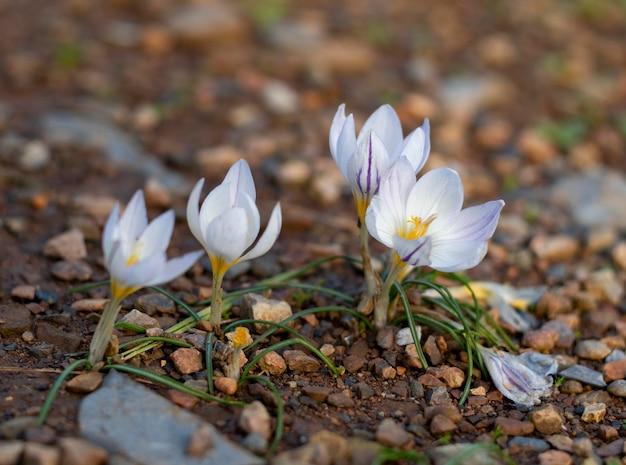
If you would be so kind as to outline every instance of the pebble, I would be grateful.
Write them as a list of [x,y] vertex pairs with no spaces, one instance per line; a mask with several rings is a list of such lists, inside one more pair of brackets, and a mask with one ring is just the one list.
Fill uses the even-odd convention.
[[532,162],[540,165],[544,165],[555,158],[559,154],[552,143],[540,135],[535,130],[527,129],[521,132],[517,141],[517,145],[523,156]]
[[592,386],[601,388],[606,387],[606,383],[601,373],[585,366],[577,364],[575,364],[559,372],[559,375],[569,379],[573,379]]
[[150,315],[153,315],[157,313],[174,314],[176,310],[174,302],[167,297],[159,293],[151,293],[142,295],[138,298],[135,304],[138,309]]
[[563,451],[557,450],[549,450],[541,453],[538,457],[539,461],[539,465],[573,465],[573,460],[571,455]]
[[165,396],[168,400],[181,407],[189,410],[193,408],[200,400],[197,396],[184,392],[182,392],[176,389],[170,389],[166,391]]
[[310,53],[302,55],[305,61],[304,64],[310,73],[310,77],[321,84],[329,80],[332,75],[350,75],[366,73],[374,64],[375,60],[375,56],[372,50],[366,45],[360,41],[349,38],[329,38],[317,46],[311,49]]
[[605,382],[610,382],[612,381],[626,378],[626,359],[622,359],[603,364],[603,374]]
[[397,374],[397,370],[389,364],[386,360],[380,359],[376,359],[372,365],[373,370],[375,374],[383,379],[394,379]]
[[591,273],[585,283],[586,290],[594,296],[601,300],[605,300],[617,306],[623,299],[624,293],[624,287],[623,280],[617,276],[614,270],[610,269],[603,269]]
[[[595,454],[596,455],[601,458],[608,457],[616,457],[622,455],[624,450],[625,440],[621,438],[620,439],[616,439],[607,444],[602,445],[596,449]],[[601,425],[600,429],[605,425]],[[609,464],[610,462],[604,462]]]
[[535,427],[533,423],[500,416],[496,418],[494,424],[500,427],[500,429],[505,435],[512,436],[526,436],[532,434],[534,431]]
[[27,442],[25,445],[22,459],[23,463],[37,465],[57,465],[60,461],[60,450],[55,447],[34,442]]
[[[279,323],[293,314],[290,304],[285,301],[281,301],[272,299],[267,299],[260,295],[251,293],[245,295],[241,300],[241,319],[255,319]],[[255,323],[255,329],[259,334],[271,328],[268,324]]]
[[58,439],[58,445],[61,452],[61,463],[64,465],[103,465],[107,462],[108,456],[106,449],[79,438],[67,437],[63,437]]
[[436,386],[429,389],[426,394],[426,399],[429,405],[438,405],[443,404],[449,401],[449,396],[447,388],[444,386]]
[[405,347],[406,363],[409,368],[415,368],[419,369],[423,368],[422,363],[419,358],[415,344],[409,344]]
[[619,438],[619,431],[614,427],[609,425],[601,424],[598,431],[600,438],[604,441],[608,442],[609,441],[613,441]]
[[522,340],[522,344],[539,352],[548,352],[553,349],[559,337],[557,332],[551,329],[540,329],[538,330],[533,330],[525,332]]
[[603,403],[595,403],[586,406],[581,416],[582,420],[588,423],[598,423],[603,419],[606,414],[606,405]]
[[105,376],[100,372],[94,372],[92,371],[74,376],[66,385],[66,389],[71,392],[82,394],[86,394],[94,391],[99,388]]
[[241,445],[251,452],[257,455],[262,455],[266,453],[269,445],[267,440],[257,433],[251,433],[246,436],[241,443]]
[[136,309],[135,308],[122,317],[121,321],[127,323],[136,325],[145,328],[159,328],[160,326],[159,321],[156,319]]
[[92,268],[83,260],[61,260],[52,265],[51,270],[52,275],[56,278],[65,281],[86,281],[90,279],[93,273]]
[[85,214],[99,221],[104,222],[107,218],[117,202],[115,198],[102,195],[96,196],[88,194],[80,194],[73,198],[72,203],[76,210]]
[[214,447],[215,438],[212,429],[205,425],[202,425],[191,433],[185,450],[185,454],[190,457],[197,459],[201,459],[208,455]]
[[573,395],[579,394],[583,392],[583,387],[582,383],[576,380],[568,379],[563,382],[559,388],[559,391],[564,394],[575,394]]
[[354,400],[347,395],[343,393],[332,393],[328,395],[326,401],[328,404],[338,408],[354,408],[355,404]]
[[27,343],[30,343],[35,341],[35,338],[32,332],[30,331],[25,331],[21,336],[23,341]]
[[543,434],[556,434],[561,432],[564,421],[562,414],[559,408],[550,404],[545,406],[537,408],[529,413],[529,419],[535,426],[538,431]]
[[552,330],[557,333],[558,337],[555,343],[555,347],[561,348],[568,349],[572,347],[576,339],[575,331],[566,324],[559,320],[550,320],[542,325],[541,328],[543,330]]
[[237,380],[229,377],[218,377],[214,379],[214,385],[217,390],[227,395],[231,396],[235,394],[238,389]]
[[304,372],[315,372],[319,370],[321,364],[317,359],[299,350],[285,350],[282,354],[290,370]]
[[205,422],[199,417],[173,404],[148,388],[111,369],[107,375],[101,388],[85,397],[80,404],[78,418],[79,430],[85,439],[123,456],[132,463],[151,464],[163,463],[182,465],[190,465],[199,463],[197,459],[190,457],[186,454],[190,438],[197,429],[204,427],[211,429],[214,438],[210,461],[232,465],[259,465],[265,463],[263,459],[254,456],[222,435],[210,424]]
[[0,465],[16,465],[20,463],[20,458],[22,455],[25,446],[24,442],[16,440],[4,440],[0,442]]
[[[599,228],[593,228],[588,234],[586,245],[587,250],[592,253],[598,253],[613,247],[618,238],[618,233],[615,227],[601,227]],[[619,244],[617,244],[612,250],[613,259],[615,259],[614,253]],[[623,251],[626,255],[626,246]]]
[[331,344],[323,344],[320,348],[320,352],[327,357],[328,357],[332,356],[335,352],[336,351],[335,347]]
[[626,270],[626,242],[621,242],[616,244],[611,251],[611,255],[613,260],[618,267],[622,270]]
[[72,353],[77,351],[83,341],[81,335],[73,332],[67,332],[62,329],[43,321],[37,321],[35,324],[35,330],[36,338],[41,341],[46,342],[55,346],[60,350],[67,353]]
[[182,6],[168,14],[166,24],[168,32],[178,41],[191,46],[206,46],[206,44],[232,42],[240,40],[246,33],[247,27],[243,17],[229,3],[201,3]]
[[400,423],[390,418],[386,418],[381,421],[376,430],[375,435],[376,441],[377,441],[384,446],[401,448],[407,445],[411,440],[411,436]]
[[594,446],[590,438],[586,437],[578,437],[573,439],[572,446],[572,452],[577,455],[581,457],[591,457],[593,453]]
[[188,374],[201,371],[203,367],[203,358],[201,353],[196,348],[179,348],[170,355],[170,357],[177,371],[182,374]]
[[262,370],[272,375],[279,375],[285,372],[287,368],[287,365],[284,358],[281,355],[274,351],[272,351],[265,354],[259,361],[259,365]]
[[27,170],[32,171],[40,170],[46,167],[49,163],[51,157],[49,148],[44,142],[37,140],[27,142],[24,146],[18,161],[21,167]]
[[618,379],[613,381],[608,385],[607,390],[611,394],[615,396],[623,398],[626,397],[626,379]]
[[416,326],[416,333],[418,340],[414,342],[411,332],[410,328],[403,328],[399,330],[396,334],[396,344],[400,346],[405,346],[409,344],[414,344],[415,342],[419,343],[421,339],[421,326]]
[[431,334],[425,342],[423,347],[423,351],[425,355],[427,355],[432,365],[436,366],[440,364],[443,358],[435,339]]
[[296,159],[292,160],[288,160],[280,165],[275,173],[278,183],[285,187],[302,187],[308,182],[312,174],[312,172],[310,164],[301,159]]
[[107,303],[111,300],[110,299],[100,298],[95,298],[93,299],[83,299],[75,301],[71,305],[74,310],[81,312],[102,312]]
[[313,386],[309,385],[302,388],[302,392],[309,397],[319,402],[324,402],[330,394],[330,389],[325,387],[317,386]]
[[465,372],[459,368],[455,367],[444,367],[438,377],[444,381],[448,387],[453,388],[457,388],[463,385],[465,381]]
[[610,354],[611,350],[607,345],[600,341],[596,340],[580,340],[576,343],[575,350],[575,354],[579,357],[586,359],[595,360],[602,360]]
[[388,350],[393,349],[395,341],[394,334],[394,328],[390,326],[386,326],[378,330],[376,334],[376,343],[381,349]]
[[508,451],[509,455],[515,456],[517,448],[525,451],[540,452],[544,452],[550,448],[549,444],[545,441],[540,439],[523,437],[524,436],[518,436],[513,438],[507,443]]
[[573,442],[572,438],[564,434],[554,434],[556,435],[547,436],[545,439],[556,449],[566,452],[570,453],[574,450],[572,448]]
[[18,299],[31,301],[35,299],[36,287],[31,285],[18,285],[11,290],[11,297]]
[[360,382],[353,385],[352,388],[356,395],[360,399],[368,399],[374,396],[375,392],[370,385],[365,382]]
[[300,107],[300,103],[299,94],[286,83],[278,80],[268,80],[263,87],[261,92],[261,96],[265,105],[270,112],[280,115],[288,115],[296,113]]
[[271,418],[269,413],[264,404],[257,400],[255,400],[243,408],[238,420],[238,425],[241,430],[249,434],[252,433],[257,433],[266,440],[270,439],[272,433]]
[[538,258],[544,259],[550,262],[558,262],[570,260],[577,254],[580,248],[580,244],[578,240],[570,236],[564,235],[544,236],[546,235],[537,235],[530,241],[530,248]]
[[74,228],[53,237],[46,242],[43,248],[43,254],[48,257],[53,258],[57,258],[67,260],[79,260],[87,257],[87,252],[84,237],[81,230]]
[[445,434],[454,432],[457,428],[457,425],[449,418],[441,414],[437,414],[432,418],[429,429],[431,433],[435,436],[441,436]]

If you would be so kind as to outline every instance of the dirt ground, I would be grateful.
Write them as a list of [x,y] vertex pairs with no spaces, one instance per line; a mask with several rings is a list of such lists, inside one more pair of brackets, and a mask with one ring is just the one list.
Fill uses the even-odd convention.
[[[626,346],[623,290],[625,261],[622,246],[624,224],[585,224],[575,207],[568,209],[552,197],[552,185],[601,168],[622,178],[626,157],[626,7],[622,1],[596,0],[501,2],[472,0],[451,2],[379,1],[172,1],[0,0],[0,422],[38,414],[57,373],[88,348],[99,313],[76,310],[71,304],[86,298],[106,298],[107,286],[71,294],[71,288],[107,279],[100,244],[100,229],[115,201],[126,203],[137,189],[145,188],[151,219],[169,207],[176,209],[178,219],[170,250],[172,257],[198,248],[183,219],[187,193],[200,176],[215,187],[235,160],[246,158],[254,171],[262,217],[267,219],[276,200],[282,201],[284,223],[281,235],[268,257],[224,282],[227,292],[327,256],[358,253],[358,232],[351,196],[328,152],[328,127],[339,104],[344,103],[360,125],[382,102],[394,105],[407,133],[428,117],[431,121],[432,154],[425,170],[447,165],[461,172],[469,205],[500,197],[506,201],[503,224],[494,237],[487,258],[467,276],[518,287],[548,285],[550,295],[569,301],[569,307],[537,315],[536,327],[559,318],[574,328],[576,340],[593,339],[619,350]],[[428,390],[424,370],[408,367],[402,348],[381,349],[373,331],[362,331],[335,312],[297,320],[296,328],[317,345],[334,345],[333,362],[342,366],[350,355],[366,358],[363,366],[336,378],[323,369],[314,373],[288,371],[272,378],[285,402],[285,432],[278,451],[294,450],[320,429],[373,440],[382,418],[393,418],[411,432],[412,448],[419,452],[443,444],[494,440],[519,463],[538,463],[540,450],[507,442],[516,435],[545,440],[543,432],[493,434],[499,418],[527,421],[529,412],[502,398],[489,381],[475,379],[486,391],[458,409],[463,419],[449,434],[436,434],[426,415],[429,400],[416,394],[416,380]],[[562,411],[565,437],[592,439],[596,463],[620,463],[624,452],[604,453],[602,447],[624,438],[624,399],[583,383],[544,400]],[[334,260],[306,274],[300,281],[336,289],[356,298],[364,287],[359,271],[345,260]],[[60,272],[59,258],[43,252],[49,239],[77,227],[85,236],[86,252],[80,272]],[[47,423],[58,437],[77,435],[77,408],[82,396],[62,389]],[[191,301],[211,290],[207,258],[165,288]],[[244,438],[236,426],[238,411],[200,402],[191,408],[238,442]],[[288,300],[295,311],[340,303],[330,296],[276,290],[271,298]],[[581,421],[583,405],[578,396],[601,391],[607,414],[596,422]],[[316,401],[301,392],[308,385],[348,394],[355,404],[344,407]],[[603,360],[581,359],[572,341],[539,349],[603,371]],[[589,275],[606,269],[614,294],[597,292],[588,285]],[[188,316],[178,307],[172,313],[155,313],[164,328]],[[452,366],[463,358],[451,344],[438,366]],[[386,379],[377,372],[375,361],[383,359],[397,370],[395,377]],[[165,347],[160,353],[163,372],[180,379]],[[234,398],[246,401],[264,397],[254,388],[243,388]],[[538,348],[522,334],[510,334],[523,347]],[[125,301],[123,314],[132,309],[144,290]],[[374,393],[361,397],[353,386],[364,382]],[[551,447],[576,459],[576,447]],[[448,388],[453,404],[461,397],[459,388]],[[385,249],[372,241],[372,251],[380,258]],[[425,327],[423,340],[440,335]],[[575,304],[586,297],[589,307]]]

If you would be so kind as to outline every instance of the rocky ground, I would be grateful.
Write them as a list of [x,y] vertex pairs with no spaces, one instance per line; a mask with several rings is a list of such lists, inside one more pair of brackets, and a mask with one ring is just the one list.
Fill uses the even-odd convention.
[[[272,253],[232,273],[224,284],[228,292],[327,256],[358,253],[358,234],[351,197],[328,152],[327,131],[338,104],[345,103],[360,125],[382,102],[394,105],[407,132],[430,117],[432,152],[425,170],[444,165],[457,169],[464,180],[467,205],[502,197],[507,203],[486,259],[467,274],[471,278],[545,291],[527,314],[533,329],[510,335],[520,347],[556,356],[561,370],[554,393],[535,408],[517,408],[477,372],[467,403],[459,405],[464,354],[453,342],[425,327],[422,339],[431,369],[418,369],[394,338],[397,327],[376,334],[333,312],[295,319],[295,328],[346,372],[336,377],[296,346],[281,352],[287,363],[282,372],[270,375],[284,403],[284,432],[272,463],[368,463],[392,449],[423,453],[436,464],[475,460],[498,463],[498,455],[472,444],[494,444],[517,464],[623,463],[626,430],[626,319],[624,301],[626,206],[626,7],[622,1],[592,0],[510,2],[320,1],[165,1],[0,1],[0,464],[261,462],[278,421],[277,402],[263,384],[248,383],[231,397],[250,406],[230,407],[184,395],[149,381],[109,374],[96,392],[104,375],[93,374],[87,383],[64,383],[44,428],[34,422],[58,374],[86,350],[108,292],[105,286],[70,294],[78,286],[107,279],[100,248],[101,226],[116,201],[127,202],[137,188],[144,188],[151,218],[171,206],[179,216],[170,251],[173,256],[198,248],[183,219],[186,196],[199,176],[215,187],[233,162],[244,157],[253,169],[263,218],[280,199],[285,225]],[[207,374],[202,359],[166,345],[137,362],[171,378],[200,387]],[[300,282],[325,285],[356,298],[363,287],[361,275],[345,260],[334,260],[307,273]],[[163,329],[187,317],[185,310],[147,289],[125,301],[122,316],[137,308]],[[206,258],[166,288],[190,304],[209,297],[211,283]],[[294,311],[341,303],[325,294],[275,290],[271,297],[288,303]],[[154,454],[147,440],[155,437],[168,446]],[[373,251],[380,257],[385,249],[372,243]],[[236,303],[234,317],[246,305]],[[119,332],[121,342],[133,336]]]

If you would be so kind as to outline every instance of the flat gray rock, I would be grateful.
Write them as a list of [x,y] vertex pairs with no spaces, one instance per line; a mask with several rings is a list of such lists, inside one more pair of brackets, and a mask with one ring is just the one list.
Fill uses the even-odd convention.
[[[82,436],[86,439],[105,448],[110,453],[125,456],[139,464],[152,465],[223,465],[250,465],[265,464],[264,460],[248,452],[223,436],[211,425],[186,410],[180,408],[124,375],[112,370],[105,379],[101,388],[86,397],[81,403],[79,410],[79,426]],[[190,456],[186,454],[192,435],[201,428],[211,436],[212,447],[208,444],[206,452],[202,457]]]
[[602,373],[586,367],[582,365],[577,364],[569,367],[557,373],[565,378],[571,379],[596,387],[603,388],[607,386],[606,382],[604,381]]

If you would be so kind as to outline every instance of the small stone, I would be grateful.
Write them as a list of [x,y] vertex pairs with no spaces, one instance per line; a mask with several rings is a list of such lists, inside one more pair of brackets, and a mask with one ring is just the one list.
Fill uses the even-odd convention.
[[437,413],[432,419],[430,425],[430,431],[432,435],[439,436],[453,432],[457,429],[457,425],[450,419],[443,415]]
[[329,357],[335,353],[335,347],[331,344],[323,344],[320,348],[320,352],[327,357]]
[[0,434],[3,438],[8,439],[16,439],[22,435],[26,430],[30,428],[34,428],[38,427],[37,423],[38,423],[37,417],[24,416],[26,417],[18,417],[7,420],[0,423]]
[[575,395],[579,394],[583,392],[583,386],[581,382],[571,379],[569,379],[564,381],[562,385],[559,387],[559,391],[564,394],[571,394]]
[[31,285],[18,285],[11,290],[11,297],[18,299],[31,301],[35,299],[36,287]]
[[607,356],[608,356],[611,350],[607,345],[600,341],[596,340],[581,340],[576,343],[575,350],[576,355],[582,358],[593,360],[603,360]]
[[319,402],[324,402],[330,394],[330,389],[325,387],[307,385],[302,388],[302,392],[309,397]]
[[281,165],[279,167],[275,175],[280,185],[287,187],[303,187],[309,180],[312,173],[310,164],[301,159],[295,159],[287,161]]
[[582,420],[588,423],[598,423],[603,419],[606,414],[606,405],[603,403],[595,403],[586,406],[581,416]]
[[73,302],[71,306],[77,311],[82,312],[102,312],[104,308],[110,299],[100,298],[95,298],[91,299],[83,299]]
[[591,457],[593,454],[594,447],[593,443],[590,438],[586,437],[578,437],[573,440],[572,445],[572,449],[573,453],[581,457]]
[[436,342],[435,338],[431,334],[425,342],[423,347],[423,351],[429,358],[432,365],[436,366],[440,364],[442,360],[442,355]]
[[446,386],[435,386],[428,390],[426,395],[426,399],[429,405],[437,405],[445,403],[449,401],[449,395]]
[[30,331],[24,331],[26,332],[22,333],[22,340],[25,342],[30,343],[35,341],[35,338],[32,332]]
[[534,130],[526,129],[520,135],[517,142],[519,149],[524,156],[530,161],[537,164],[543,165],[556,157],[558,152],[552,143],[543,137]]
[[215,441],[213,430],[205,425],[201,425],[191,433],[185,450],[185,454],[196,459],[201,459],[210,454],[215,445],[214,441]]
[[612,248],[611,255],[613,260],[618,267],[622,270],[626,270],[626,242],[620,242]]
[[250,433],[245,437],[241,443],[241,445],[251,452],[258,455],[262,455],[266,453],[268,448],[268,441],[259,434],[257,433]]
[[582,365],[575,364],[559,372],[559,375],[569,379],[573,379],[579,381],[584,384],[588,384],[597,387],[605,387],[606,383],[603,378],[601,373]]
[[170,357],[177,371],[182,374],[188,374],[198,372],[203,369],[203,358],[201,353],[196,348],[179,348],[170,355]]
[[[262,320],[279,323],[292,315],[292,310],[290,305],[285,301],[280,301],[272,299],[267,299],[261,295],[249,293],[245,295],[241,301],[241,317],[244,319],[253,319]],[[255,323],[255,329],[259,334],[271,328],[268,324]]]
[[330,393],[327,398],[326,401],[328,404],[338,408],[354,408],[355,404],[354,400],[345,394],[343,393]]
[[22,459],[24,464],[43,465],[57,465],[60,461],[60,450],[57,448],[52,446],[40,444],[35,442],[27,442],[24,448],[23,457]]
[[282,354],[290,370],[294,371],[309,372],[315,372],[319,370],[320,366],[320,362],[315,358],[299,350],[285,350]]
[[146,206],[155,208],[166,209],[170,207],[172,203],[172,195],[169,189],[158,179],[151,177],[146,182],[143,188]]
[[20,462],[20,457],[21,457],[25,446],[25,442],[14,440],[4,440],[0,442],[0,465],[18,465]]
[[259,361],[259,365],[262,370],[270,374],[275,375],[279,375],[285,372],[287,368],[286,362],[282,356],[274,351],[272,351],[265,354]]
[[165,392],[165,397],[173,403],[183,408],[187,409],[191,409],[198,403],[200,399],[196,396],[185,392],[182,392],[176,389],[171,389]]
[[343,363],[344,369],[349,373],[354,373],[360,370],[364,367],[367,362],[367,358],[362,356],[354,355],[350,355],[344,359]]
[[166,24],[168,33],[179,42],[194,47],[206,46],[208,44],[234,42],[241,40],[246,35],[246,24],[242,15],[238,13],[234,7],[229,4],[200,3],[180,6],[168,15]]
[[549,444],[547,442],[540,439],[518,436],[513,438],[508,442],[507,446],[509,454],[513,455],[517,454],[519,450],[524,451],[535,453],[539,453],[545,451],[550,448]]
[[423,368],[422,363],[417,352],[417,348],[416,348],[415,344],[409,344],[405,347],[406,363],[410,368],[415,368],[419,369]]
[[95,465],[103,465],[107,462],[108,454],[105,449],[80,438],[67,437],[63,437],[58,439],[58,443],[61,453],[61,463],[64,465],[82,465],[86,464]]
[[[601,458],[616,457],[622,455],[624,450],[625,440],[621,438],[619,438],[597,448],[594,455],[596,455]],[[595,457],[592,456],[592,459],[595,460]],[[610,462],[605,463],[611,463]]]
[[525,331],[522,341],[522,344],[539,352],[548,352],[553,349],[558,339],[558,333],[553,330],[547,330],[542,329],[538,330]]
[[136,325],[145,328],[151,328],[160,327],[160,324],[158,320],[136,309],[133,309],[122,318],[121,321],[127,323]]
[[93,371],[85,373],[76,376],[69,381],[67,383],[66,387],[68,391],[83,394],[92,392],[99,388],[105,376],[100,372],[96,372]]
[[622,359],[611,362],[605,363],[603,367],[603,374],[605,382],[610,382],[612,381],[626,378],[626,359]]
[[300,107],[300,103],[299,94],[286,83],[282,81],[271,79],[266,82],[261,91],[261,96],[265,105],[270,112],[280,115],[285,115],[294,114]]
[[546,440],[556,449],[566,452],[571,453],[572,449],[573,440],[568,436],[564,434],[557,434],[546,437]]
[[52,275],[56,278],[65,281],[86,281],[90,279],[93,273],[92,269],[84,260],[61,260],[52,265],[51,270]]
[[387,326],[378,330],[376,336],[376,340],[377,344],[381,349],[388,350],[393,348],[395,340],[394,337],[394,327]]
[[611,394],[615,396],[623,398],[626,397],[626,379],[618,379],[613,381],[608,385],[607,390]]
[[549,450],[539,454],[538,458],[539,460],[539,465],[573,465],[573,460],[571,455],[563,451],[557,450]]
[[367,383],[363,382],[359,382],[352,386],[352,388],[359,399],[366,399],[370,398],[375,395],[374,390]]
[[217,390],[227,395],[231,396],[236,393],[238,388],[237,384],[237,380],[227,377],[218,377],[214,379],[214,385]]
[[22,153],[19,159],[20,166],[27,170],[36,171],[44,168],[49,164],[50,158],[50,151],[47,145],[42,142],[37,140],[27,142],[24,146]]
[[55,236],[47,241],[43,248],[43,252],[46,257],[57,258],[68,260],[79,260],[87,257],[87,252],[83,232],[75,228]]
[[543,407],[540,407],[534,410],[529,413],[529,418],[539,432],[543,434],[556,434],[561,432],[564,421],[559,408],[551,404]]
[[[614,245],[619,235],[615,227],[607,227],[593,228],[589,233],[587,240],[586,249],[592,253],[597,253],[608,249]],[[626,247],[623,252],[626,254]],[[612,257],[615,261],[615,256]],[[613,252],[616,251],[614,247]]]
[[572,237],[564,235],[547,236],[539,235],[533,238],[530,243],[530,248],[538,258],[544,259],[550,262],[560,262],[569,260],[577,254],[580,248],[578,240]]
[[46,342],[55,346],[60,350],[67,353],[71,353],[76,352],[82,343],[82,338],[79,333],[67,332],[62,329],[55,326],[44,321],[37,321],[35,325],[35,330],[36,338],[41,341]]
[[264,404],[257,400],[255,400],[243,408],[238,420],[238,425],[241,430],[249,434],[254,433],[261,435],[264,439],[269,440],[272,433],[271,418],[267,409]]
[[523,421],[510,418],[506,417],[497,417],[495,420],[495,425],[499,426],[501,431],[505,434],[509,436],[525,436],[529,435],[533,433],[535,428],[533,423],[527,421]]
[[599,426],[599,435],[602,440],[607,442],[609,441],[613,441],[619,438],[619,433],[617,429],[612,426],[603,424]]
[[590,274],[585,283],[586,290],[599,299],[606,300],[615,305],[617,305],[622,301],[624,294],[624,285],[622,281],[612,269],[601,269]]
[[421,327],[417,325],[416,329],[416,333],[418,340],[414,341],[411,333],[410,328],[403,328],[398,331],[396,335],[396,344],[400,346],[405,346],[409,344],[414,344],[415,342],[419,343],[421,339]]
[[381,421],[376,430],[375,436],[377,441],[384,446],[401,448],[408,444],[411,440],[410,432],[409,434],[401,424],[390,418],[386,418]]
[[451,388],[457,388],[463,385],[465,381],[465,372],[457,367],[445,367],[439,376],[440,379],[444,380],[447,386]]
[[140,296],[137,300],[135,304],[138,309],[150,315],[153,315],[157,313],[174,314],[176,309],[173,301],[167,297],[159,293],[151,293]]

